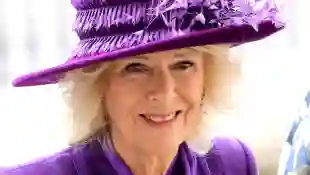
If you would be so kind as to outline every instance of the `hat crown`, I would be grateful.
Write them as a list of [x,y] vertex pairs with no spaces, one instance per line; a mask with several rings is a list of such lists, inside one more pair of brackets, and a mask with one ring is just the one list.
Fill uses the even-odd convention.
[[[245,24],[250,25],[257,30],[259,24],[265,20],[277,21],[278,10],[274,0],[130,0],[72,0],[72,4],[77,10],[76,19],[73,28],[81,40],[80,47],[73,53],[73,57],[83,56],[100,52],[109,52],[119,49],[132,47],[136,45],[144,44],[171,38],[187,34],[196,31],[207,29],[243,25]],[[84,40],[88,44],[82,44]]]

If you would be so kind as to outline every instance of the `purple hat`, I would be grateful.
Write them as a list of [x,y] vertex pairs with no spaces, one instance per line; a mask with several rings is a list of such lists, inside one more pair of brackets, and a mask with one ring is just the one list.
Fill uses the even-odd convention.
[[77,9],[77,13],[73,28],[80,40],[69,59],[64,63],[60,65],[35,72],[16,78],[13,82],[13,86],[32,86],[56,83],[65,76],[66,72],[104,61],[117,59],[141,54],[193,46],[216,44],[224,44],[239,45],[244,43],[258,40],[268,36],[284,28],[284,23],[279,20],[278,8],[273,0],[72,0],[72,5]]

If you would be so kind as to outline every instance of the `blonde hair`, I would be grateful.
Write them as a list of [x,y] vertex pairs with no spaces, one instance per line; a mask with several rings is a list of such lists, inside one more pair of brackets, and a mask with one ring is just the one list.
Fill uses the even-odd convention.
[[[105,127],[106,125],[104,106],[102,106],[101,97],[102,95],[101,86],[105,85],[104,81],[106,80],[105,75],[107,75],[112,61],[101,64],[92,65],[83,69],[78,69],[67,73],[64,79],[59,82],[59,86],[63,91],[63,97],[70,110],[69,116],[72,122],[72,131],[70,141],[72,144],[86,141],[98,131]],[[205,79],[205,97],[203,100],[203,104],[207,106],[206,117],[210,118],[212,108],[220,111],[230,109],[234,106],[232,104],[233,86],[239,80],[241,68],[239,61],[231,58],[230,49],[230,45],[211,45],[209,46],[203,46],[193,47],[193,49],[203,53],[205,58],[204,61],[206,78]],[[199,130],[206,127],[201,126]]]

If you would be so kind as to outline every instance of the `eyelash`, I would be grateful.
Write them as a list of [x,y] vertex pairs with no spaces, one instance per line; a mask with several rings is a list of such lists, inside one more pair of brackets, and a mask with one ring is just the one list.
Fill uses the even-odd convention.
[[186,70],[194,66],[194,63],[190,61],[181,61],[179,62],[178,62],[175,64],[173,66],[174,69]]
[[125,71],[130,72],[143,72],[147,71],[147,66],[143,65],[145,64],[137,63],[132,63],[128,64],[125,68]]
[[[127,72],[137,73],[140,72],[147,72],[149,70],[147,66],[141,63],[131,63],[126,66],[125,66],[124,70]],[[171,68],[175,70],[185,70],[189,69],[194,66],[194,63],[190,61],[182,61],[178,62],[172,65]]]

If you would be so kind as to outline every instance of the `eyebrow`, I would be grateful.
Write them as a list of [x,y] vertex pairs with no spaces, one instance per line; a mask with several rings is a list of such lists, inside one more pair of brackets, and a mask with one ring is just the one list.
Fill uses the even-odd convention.
[[185,48],[184,50],[197,51],[196,49],[189,47],[190,48]]
[[196,50],[191,48],[187,48],[187,49],[180,50],[175,53],[175,56],[185,56],[192,53],[196,53],[197,51]]
[[181,54],[185,53],[187,53],[190,52],[188,53],[196,52],[198,51],[192,48],[185,48],[183,49],[177,50],[176,53],[178,54],[179,53],[183,53]]
[[139,59],[148,60],[148,57],[140,55],[140,56],[129,57],[131,58],[129,59]]

